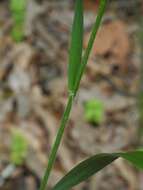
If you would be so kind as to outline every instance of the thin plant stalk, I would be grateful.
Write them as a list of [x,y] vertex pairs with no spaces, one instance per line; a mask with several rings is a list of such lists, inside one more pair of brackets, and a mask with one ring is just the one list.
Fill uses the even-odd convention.
[[64,131],[66,125],[68,121],[70,112],[72,107],[73,100],[73,96],[71,96],[73,95],[69,96],[68,102],[64,112],[63,115],[61,122],[61,124],[58,131],[55,141],[50,154],[49,159],[48,165],[45,172],[41,185],[40,190],[45,190],[46,188],[49,177],[50,174],[54,163],[56,158],[58,148],[60,144]]
[[86,65],[91,51],[93,46],[94,41],[98,30],[101,23],[102,18],[104,13],[107,0],[100,0],[99,11],[98,10],[96,21],[93,27],[93,28],[89,41],[87,48],[85,51],[82,61],[78,76],[75,86],[75,88],[73,92],[71,93],[69,93],[68,101],[61,121],[60,127],[59,127],[57,135],[49,157],[48,165],[45,172],[44,176],[41,183],[40,190],[45,190],[48,182],[49,177],[55,161],[58,149],[62,139],[63,133],[64,135],[64,130],[68,122],[69,118],[74,99],[75,96],[79,87],[80,81]]

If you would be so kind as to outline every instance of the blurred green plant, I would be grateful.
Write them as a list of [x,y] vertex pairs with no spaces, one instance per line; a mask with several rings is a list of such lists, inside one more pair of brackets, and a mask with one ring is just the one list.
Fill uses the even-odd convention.
[[93,124],[98,125],[102,123],[104,119],[104,110],[105,112],[104,106],[102,102],[103,101],[101,101],[97,99],[90,99],[92,100],[88,100],[85,104],[84,108],[85,116],[86,121],[87,121]]
[[14,128],[13,130],[12,128],[11,136],[12,134],[11,139],[12,139],[11,141],[10,154],[10,158],[11,162],[15,165],[22,165],[27,155],[28,149],[28,144],[26,139],[20,130]]
[[0,91],[0,101],[2,101],[6,100],[11,97],[12,97],[13,93],[13,92],[10,88],[6,87],[5,88],[3,91]]
[[26,13],[27,2],[29,1],[25,0],[10,0],[10,4],[11,14],[13,21],[12,36],[15,41],[18,42],[22,41],[24,37],[24,28]]

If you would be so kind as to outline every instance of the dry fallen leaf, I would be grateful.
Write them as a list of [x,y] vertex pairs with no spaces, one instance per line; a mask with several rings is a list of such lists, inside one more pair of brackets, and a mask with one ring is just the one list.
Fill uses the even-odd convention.
[[[96,55],[109,57],[113,57],[121,63],[126,59],[130,51],[130,46],[129,39],[128,35],[126,31],[126,24],[123,22],[119,20],[115,20],[115,21],[108,22],[103,25],[100,30],[97,36],[94,47],[93,48],[93,54]],[[85,47],[87,47],[88,37],[89,39],[89,32],[85,37]]]
[[99,0],[84,0],[84,5],[85,9],[90,10],[96,10],[99,2]]

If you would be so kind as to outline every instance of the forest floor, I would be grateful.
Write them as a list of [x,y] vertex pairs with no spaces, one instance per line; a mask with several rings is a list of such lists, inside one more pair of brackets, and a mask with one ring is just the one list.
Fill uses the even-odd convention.
[[[20,190],[38,190],[39,183],[47,163],[47,159],[56,134],[67,99],[67,77],[68,55],[69,37],[72,23],[73,9],[73,4],[71,0],[65,1],[33,0],[29,1],[28,5],[25,28],[25,39],[19,43],[14,42],[11,36],[12,20],[8,0],[0,1],[0,113],[0,190]],[[140,27],[137,13],[140,5],[137,0],[131,0],[127,1],[117,0],[116,3],[112,0],[109,4],[99,32],[84,76],[73,108],[69,123],[59,150],[57,159],[49,183],[49,189],[66,173],[78,162],[91,155],[102,152],[110,152],[122,150],[129,150],[140,146],[139,125],[139,110],[137,104],[137,94],[139,90],[140,62],[140,48],[138,40],[138,34]],[[74,188],[75,190],[143,190],[143,174],[127,163],[123,160],[119,159],[110,166],[88,180]],[[90,0],[85,2],[85,26],[84,47],[86,48],[89,35],[93,24],[95,20],[95,16],[98,6],[96,3],[90,3]],[[91,101],[101,103],[103,108],[103,113],[100,121],[95,122],[94,118],[87,119],[86,112],[96,110],[87,110],[86,103]],[[20,156],[24,154],[25,160],[18,166],[13,165]]]

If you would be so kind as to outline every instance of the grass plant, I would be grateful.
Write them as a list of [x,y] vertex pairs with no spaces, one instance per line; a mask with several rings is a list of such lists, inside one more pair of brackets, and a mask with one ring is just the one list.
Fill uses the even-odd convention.
[[[48,180],[50,175],[56,158],[57,152],[63,136],[64,130],[67,125],[72,107],[74,102],[75,97],[79,88],[80,82],[86,67],[97,33],[100,26],[102,18],[104,14],[107,2],[107,0],[100,0],[99,8],[94,26],[93,27],[86,50],[83,53],[83,25],[84,21],[83,0],[75,0],[75,11],[72,29],[71,35],[70,50],[69,57],[68,80],[68,102],[62,117],[60,126],[53,146],[50,154],[47,167],[43,178],[41,183],[40,190],[45,190],[47,186]],[[74,168],[66,175],[54,186],[52,190],[66,190],[70,189],[74,186],[85,180],[92,175],[96,173],[115,160],[121,157],[132,163],[132,164],[141,169],[143,169],[143,150],[135,150],[135,151],[115,153],[109,154],[98,154],[91,157],[87,159],[79,164]]]
[[[64,132],[65,128],[67,125],[72,107],[74,103],[74,100],[78,91],[80,83],[86,67],[97,33],[101,24],[102,18],[104,14],[107,2],[107,0],[100,0],[99,7],[96,19],[92,29],[87,47],[84,51],[83,48],[84,23],[83,0],[75,0],[75,11],[71,35],[69,56],[68,79],[68,99],[66,107],[61,120],[60,126],[57,133],[54,143],[49,156],[47,167],[44,174],[39,190],[46,190],[49,178],[52,171],[57,154],[58,149],[60,145]],[[120,157],[125,159],[134,165],[138,168],[143,169],[143,150],[139,149],[141,150],[136,150],[127,152],[123,152],[107,154],[108,153],[94,155],[80,163],[75,167],[66,175],[54,186],[52,190],[66,190],[70,189],[74,186],[85,180],[102,169],[109,164]],[[25,18],[25,13],[27,1],[25,0],[11,0],[11,4],[12,16],[14,21],[13,36],[16,41],[21,41],[24,35],[23,30],[23,26]]]

